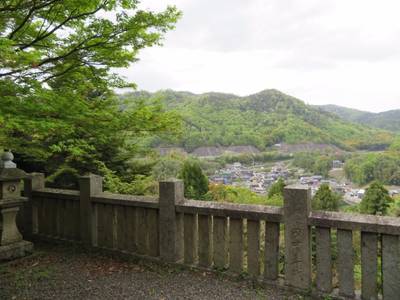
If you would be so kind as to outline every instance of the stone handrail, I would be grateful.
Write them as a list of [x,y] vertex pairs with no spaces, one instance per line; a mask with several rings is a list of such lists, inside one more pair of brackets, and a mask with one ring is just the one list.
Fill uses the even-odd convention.
[[76,190],[61,189],[51,188],[45,188],[38,190],[34,190],[33,192],[37,197],[50,198],[63,199],[78,200],[79,202],[79,198],[80,192]]
[[[319,211],[311,211],[311,198],[309,189],[301,186],[285,187],[284,207],[213,202],[184,199],[182,181],[159,182],[159,197],[124,195],[103,192],[101,177],[93,175],[81,177],[79,191],[44,188],[44,175],[35,175],[26,184],[26,196],[31,199],[32,207],[26,216],[32,215],[31,231],[35,234],[83,242],[87,245],[152,257],[163,261],[207,268],[227,269],[232,273],[241,274],[246,271],[251,278],[260,280],[260,276],[268,282],[278,282],[280,277],[284,277],[284,286],[308,292],[312,290],[320,297],[332,295],[348,298],[355,298],[355,251],[361,252],[361,294],[363,299],[377,299],[380,291],[384,299],[395,299],[400,293],[400,255],[399,250],[400,218]],[[353,241],[354,235],[361,236],[361,245],[355,249]],[[333,242],[336,242],[337,258],[332,257]],[[338,288],[336,293],[332,284],[337,273]],[[284,259],[284,270],[282,273],[282,254]],[[310,259],[313,252],[316,260]],[[378,269],[378,259],[382,264]],[[310,247],[313,242],[316,248]]]
[[158,197],[148,196],[142,196],[128,195],[109,193],[103,193],[92,197],[91,200],[94,203],[100,203],[113,205],[130,206],[149,208],[158,208],[159,206]]
[[314,211],[310,213],[309,221],[309,225],[314,226],[347,230],[368,232],[375,233],[395,235],[400,235],[400,218],[396,217],[357,214],[351,213],[332,212],[324,211]]
[[283,209],[279,207],[259,205],[236,204],[232,203],[226,203],[206,201],[190,200],[186,200],[182,203],[176,204],[176,211],[182,213],[186,213],[207,215],[211,215],[221,217],[228,217],[255,220],[263,220],[273,222],[282,222],[283,213]]

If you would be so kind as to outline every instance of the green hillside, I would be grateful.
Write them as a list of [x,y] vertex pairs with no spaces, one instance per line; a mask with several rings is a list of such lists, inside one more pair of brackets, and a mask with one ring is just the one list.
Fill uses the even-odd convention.
[[198,95],[187,92],[179,92],[168,90],[152,94],[147,92],[137,92],[120,96],[133,101],[140,99],[152,97],[160,99],[168,110],[175,110],[182,116],[184,127],[182,136],[177,140],[170,140],[166,137],[153,140],[153,146],[174,144],[190,150],[200,146],[206,146],[253,145],[262,149],[277,143],[308,143],[306,142],[333,144],[343,149],[380,149],[390,144],[393,138],[391,133],[385,131],[347,122],[335,115],[312,106],[307,105],[300,100],[276,90],[265,90],[255,94],[243,97],[230,94],[216,93],[207,93]]
[[395,132],[400,132],[400,109],[396,110],[392,110],[378,113],[374,113],[357,110],[339,106],[335,105],[323,105],[318,107],[325,111],[337,114],[338,116],[347,121],[355,122],[368,125],[374,127],[392,131]]

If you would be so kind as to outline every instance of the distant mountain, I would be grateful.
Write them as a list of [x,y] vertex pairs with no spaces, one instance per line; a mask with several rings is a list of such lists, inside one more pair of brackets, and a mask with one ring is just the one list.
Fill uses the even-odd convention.
[[252,145],[262,150],[269,146],[279,143],[293,144],[310,143],[334,145],[342,149],[382,149],[391,143],[394,134],[385,131],[345,121],[336,115],[314,106],[307,105],[302,101],[276,90],[271,89],[243,97],[230,94],[214,93],[197,94],[167,90],[151,93],[144,91],[121,95],[121,97],[133,101],[142,98],[156,98],[161,100],[168,110],[173,110],[180,114],[184,122],[184,130],[182,136],[175,141],[167,137],[154,139],[153,146],[160,146],[171,145],[183,147],[190,151],[201,146],[217,146]]
[[323,105],[318,107],[325,111],[333,113],[345,120],[362,124],[395,132],[400,132],[400,109],[396,110],[392,110],[379,113],[375,113],[367,112],[335,105]]

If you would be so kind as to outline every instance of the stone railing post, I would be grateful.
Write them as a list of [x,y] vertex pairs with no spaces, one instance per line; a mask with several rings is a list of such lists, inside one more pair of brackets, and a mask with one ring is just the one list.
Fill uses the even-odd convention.
[[182,249],[181,248],[183,243],[181,218],[176,216],[175,204],[185,201],[184,200],[184,189],[183,182],[179,180],[173,181],[161,181],[159,184],[159,223],[160,241],[159,245],[160,247],[160,256],[163,261],[168,262],[175,262],[181,258]]
[[311,287],[311,245],[310,228],[308,224],[308,219],[311,207],[311,196],[310,189],[305,186],[289,186],[284,188],[284,211],[285,239],[285,285],[303,290],[309,290]]
[[80,226],[81,240],[84,244],[93,245],[95,244],[96,237],[97,227],[95,223],[94,210],[91,203],[91,197],[97,195],[101,194],[103,191],[103,179],[101,176],[90,174],[90,175],[79,177],[80,197]]
[[33,201],[33,191],[41,190],[45,188],[45,175],[42,173],[30,173],[24,180],[24,196],[29,199],[25,204],[24,202],[22,222],[23,230],[24,237],[29,237],[33,234],[38,234],[38,210],[37,203]]

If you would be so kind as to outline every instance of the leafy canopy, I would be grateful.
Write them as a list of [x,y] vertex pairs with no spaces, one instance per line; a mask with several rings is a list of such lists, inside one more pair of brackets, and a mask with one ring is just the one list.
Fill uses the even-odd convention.
[[340,197],[338,194],[333,192],[328,184],[321,184],[314,197],[313,196],[312,205],[313,209],[317,210],[338,211],[339,207],[339,203]]
[[360,205],[360,211],[363,213],[377,215],[386,215],[388,208],[393,200],[390,196],[388,190],[380,183],[375,181],[368,187]]
[[174,112],[166,113],[158,99],[137,99],[127,105],[113,95],[112,88],[133,86],[112,72],[113,68],[127,67],[131,63],[136,61],[139,50],[161,43],[165,31],[172,29],[180,14],[175,7],[167,7],[165,11],[159,13],[138,9],[139,1],[127,0],[2,0],[0,7],[0,145],[14,151],[20,166],[28,171],[43,171],[53,175],[51,179],[57,182],[57,177],[67,173],[72,176],[86,172],[96,172],[107,176],[112,187],[122,186],[120,180],[132,181],[136,175],[125,171],[127,161],[138,151],[142,139],[163,132],[174,133],[179,125]]
[[268,198],[278,197],[283,198],[284,187],[287,186],[282,178],[280,178],[273,184],[272,184],[268,192]]
[[184,183],[184,193],[185,197],[199,200],[203,199],[208,191],[208,178],[204,175],[200,166],[197,161],[191,161],[187,160],[183,165],[180,176]]
[[139,1],[134,0],[4,0],[0,4],[0,50],[2,57],[0,64],[0,78],[10,80],[17,84],[26,84],[32,86],[38,82],[46,82],[50,85],[60,77],[67,79],[64,75],[94,83],[99,87],[122,86],[127,85],[118,76],[109,72],[113,68],[126,67],[137,59],[137,54],[140,49],[159,44],[163,33],[172,28],[180,15],[175,7],[168,7],[164,12],[156,13],[138,8]]

